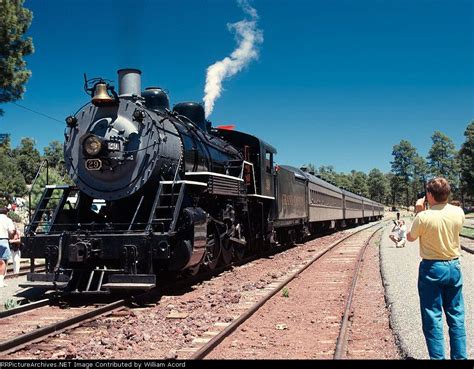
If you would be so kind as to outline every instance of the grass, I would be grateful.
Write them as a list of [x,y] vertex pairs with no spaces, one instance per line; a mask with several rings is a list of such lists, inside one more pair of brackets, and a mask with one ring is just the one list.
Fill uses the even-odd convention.
[[5,310],[9,310],[18,307],[19,305],[18,301],[13,299],[8,299],[4,304],[4,305]]
[[282,295],[283,297],[288,298],[289,296],[289,291],[287,287],[284,287],[282,291]]

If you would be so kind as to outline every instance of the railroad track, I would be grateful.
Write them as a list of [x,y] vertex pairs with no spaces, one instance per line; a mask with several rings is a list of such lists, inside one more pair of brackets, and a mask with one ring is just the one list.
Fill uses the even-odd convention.
[[[148,292],[115,301],[98,307],[90,306],[84,306],[73,308],[63,309],[59,306],[56,298],[54,297],[23,305],[16,308],[0,312],[0,324],[2,328],[0,332],[0,358],[10,353],[18,351],[32,344],[42,342],[51,336],[56,335],[68,329],[74,328],[99,317],[110,314],[123,309],[131,305],[142,305],[158,300],[163,294],[187,288],[210,278],[236,266],[251,262],[262,255],[244,258],[229,265],[209,270],[187,278],[164,283],[158,287]],[[267,251],[264,256],[268,256],[283,251],[280,249]],[[29,272],[29,264],[24,266]],[[21,275],[15,273],[12,278]],[[44,347],[48,343],[42,343]]]
[[[52,300],[43,300],[36,305],[32,304],[22,306],[14,311],[10,310],[0,315],[0,323],[3,332],[7,332],[6,336],[0,332],[0,358],[4,356],[27,347],[30,349],[34,347],[49,348],[49,338],[69,329],[77,327],[100,317],[113,314],[117,311],[138,304],[156,303],[164,295],[170,292],[175,293],[180,290],[184,290],[203,281],[239,265],[248,263],[263,256],[269,256],[281,252],[283,248],[267,252],[263,255],[249,257],[225,267],[217,268],[186,279],[164,283],[159,287],[149,292],[116,301],[99,307],[87,306],[66,309],[62,309]],[[19,327],[18,322],[23,322]]]
[[[346,296],[346,300],[344,306],[344,312],[337,340],[334,341],[334,358],[339,359],[344,357],[346,353],[347,343],[347,332],[349,324],[349,317],[351,310],[352,299],[355,291],[358,273],[366,249],[375,234],[384,227],[379,227],[375,230],[371,229],[381,224],[381,221],[376,224],[366,227],[343,238],[334,243],[302,265],[295,270],[286,278],[278,284],[271,286],[270,290],[266,295],[218,333],[199,348],[194,350],[191,348],[181,351],[187,353],[193,352],[189,359],[203,359],[217,347],[224,339],[228,337],[240,326],[263,306],[272,297],[284,288],[290,282],[302,273],[310,266],[319,260],[331,258],[336,262],[339,256],[337,250],[345,249],[344,256],[350,255],[357,256],[357,260],[349,290]],[[362,235],[364,231],[371,232],[370,236]]]
[[109,314],[125,308],[127,301],[123,299],[115,301],[105,305],[99,306],[83,306],[65,309],[57,305],[51,305],[51,300],[47,299],[20,307],[23,311],[18,311],[5,315],[0,316],[0,321],[2,328],[0,331],[0,358],[12,352],[19,350],[29,344],[40,341],[52,334],[57,334],[66,329],[68,329],[105,314]]

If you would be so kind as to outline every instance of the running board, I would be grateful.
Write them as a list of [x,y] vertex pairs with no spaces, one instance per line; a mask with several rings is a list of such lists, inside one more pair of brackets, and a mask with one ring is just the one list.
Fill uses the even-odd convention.
[[[114,274],[112,273],[107,275],[107,283],[102,283],[102,279],[105,276],[101,276],[98,287],[93,289],[87,288],[83,290],[73,290],[69,293],[76,294],[101,294],[108,293],[112,290],[149,290],[156,287],[156,274]],[[62,274],[56,275],[52,273],[28,273],[27,278],[27,282],[18,285],[23,288],[37,288],[57,290],[58,289],[63,290],[67,288],[70,281],[69,276]],[[89,279],[88,287],[90,287],[90,281],[93,279],[92,274],[99,272],[112,272],[112,270],[95,269],[90,272],[91,276]]]
[[30,282],[20,283],[18,286],[22,288],[33,288],[46,289],[50,289],[54,290],[56,289],[60,289],[62,290],[66,288],[68,284],[68,282],[51,282],[43,281],[45,282],[38,281],[34,281],[36,282]]
[[156,275],[152,274],[112,274],[108,276],[107,283],[103,284],[102,288],[109,290],[148,290],[154,288],[156,285]]
[[102,285],[103,289],[115,290],[149,290],[155,287],[156,286],[155,284],[147,283],[107,283]]
[[55,289],[65,289],[69,282],[69,276],[63,274],[57,275],[50,273],[46,274],[44,273],[27,273],[27,281],[19,284],[19,287],[26,288],[32,288]]

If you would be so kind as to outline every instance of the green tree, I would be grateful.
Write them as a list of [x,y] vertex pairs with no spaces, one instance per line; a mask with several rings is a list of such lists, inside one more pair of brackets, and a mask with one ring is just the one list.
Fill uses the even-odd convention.
[[457,152],[454,144],[451,139],[440,131],[435,131],[431,138],[433,142],[428,154],[428,162],[431,174],[434,176],[441,176],[446,178],[454,189],[459,187],[459,164],[457,160]]
[[[24,86],[32,73],[26,68],[26,64],[23,58],[33,52],[33,45],[31,37],[24,39],[23,37],[31,23],[32,17],[31,11],[23,7],[24,0],[1,0],[0,5],[0,103],[15,101],[21,98],[25,90]],[[3,110],[0,108],[0,115],[3,115]]]
[[333,166],[331,165],[326,166],[322,165],[324,166],[320,166],[317,172],[317,174],[324,180],[333,183],[335,183],[336,175],[336,173]]
[[394,203],[395,197],[392,192],[392,184],[393,178],[396,176],[391,172],[389,172],[384,174],[385,180],[387,181],[388,187],[388,191],[385,198],[385,204],[393,206],[395,206],[395,201]]
[[389,183],[387,179],[383,173],[379,169],[373,168],[369,173],[367,181],[369,195],[371,199],[380,203],[385,203],[387,195],[389,192]]
[[[423,192],[425,189],[425,185],[429,175],[429,170],[428,165],[425,159],[421,155],[416,154],[413,159],[413,179],[412,183],[413,189],[413,195],[416,196],[416,194]],[[416,199],[412,199],[415,201],[416,201]]]
[[464,135],[466,138],[465,142],[462,145],[458,156],[460,165],[460,169],[462,194],[466,194],[472,198],[474,195],[474,121],[472,121],[467,127]]
[[27,184],[31,184],[35,176],[40,165],[40,155],[38,151],[35,147],[35,141],[30,138],[23,138],[21,141],[19,146],[13,150],[13,153],[18,165],[18,169],[23,176]]
[[351,176],[341,172],[342,173],[337,173],[335,176],[335,182],[337,186],[344,189],[348,189],[351,188],[352,182],[352,178]]
[[365,197],[369,197],[369,194],[367,182],[368,178],[366,174],[360,171],[351,170],[351,176],[350,174],[351,183],[349,189],[350,191]]
[[22,175],[18,170],[17,164],[10,147],[10,140],[8,137],[0,146],[0,189],[1,193],[6,192],[11,195],[20,196],[24,195],[26,191],[25,181]]
[[63,150],[63,146],[61,142],[56,140],[51,142],[50,142],[48,146],[44,148],[44,153],[43,158],[48,161],[49,167],[54,168],[58,170],[61,175],[65,173],[64,159]]
[[[40,199],[45,187],[47,183],[46,178],[46,171],[42,170],[39,176],[35,185],[31,189],[31,196],[32,210],[36,207]],[[59,172],[56,168],[50,168],[48,174],[49,184],[58,184],[56,185],[69,184],[66,179]],[[60,200],[54,199],[49,202],[49,207],[55,206],[58,202]],[[58,194],[54,193],[52,197],[59,197],[60,193],[58,190]]]
[[[414,166],[413,162],[416,155],[417,155],[416,150],[409,141],[405,140],[401,140],[399,144],[394,145],[392,153],[394,159],[391,163],[392,171],[398,179],[392,183],[392,191],[400,185],[405,191],[405,203],[407,207],[411,204],[410,193],[410,181],[413,175],[414,170]],[[396,182],[396,186],[393,186],[395,184]]]

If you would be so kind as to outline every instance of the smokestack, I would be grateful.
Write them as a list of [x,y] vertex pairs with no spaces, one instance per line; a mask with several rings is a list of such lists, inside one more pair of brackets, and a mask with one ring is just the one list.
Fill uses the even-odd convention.
[[141,96],[141,71],[137,69],[129,68],[125,68],[127,69],[122,69],[118,70],[119,92],[119,96],[130,96],[134,95]]

